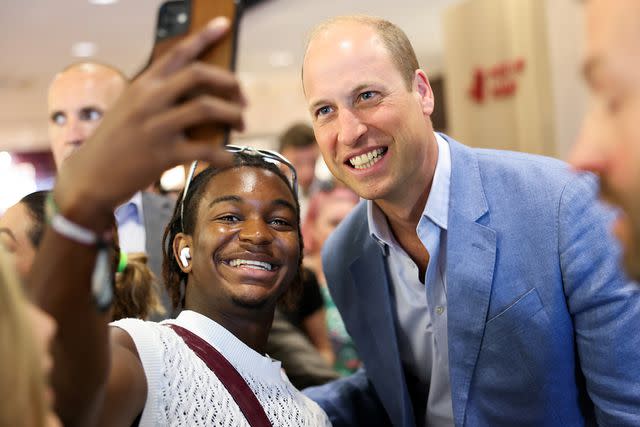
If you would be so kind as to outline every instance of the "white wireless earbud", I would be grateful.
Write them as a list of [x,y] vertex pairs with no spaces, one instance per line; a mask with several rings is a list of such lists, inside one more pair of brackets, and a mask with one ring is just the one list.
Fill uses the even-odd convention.
[[189,247],[185,247],[181,250],[180,255],[180,259],[183,266],[184,267],[188,267],[189,263],[190,258],[191,259]]

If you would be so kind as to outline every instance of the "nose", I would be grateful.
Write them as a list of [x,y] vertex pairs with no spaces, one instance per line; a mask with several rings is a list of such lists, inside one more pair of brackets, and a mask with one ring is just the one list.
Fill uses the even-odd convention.
[[367,128],[365,124],[360,119],[356,113],[351,110],[343,108],[339,110],[338,117],[339,130],[338,131],[338,143],[350,146],[355,145],[361,136],[366,132]]
[[575,170],[584,171],[588,171],[599,174],[605,171],[611,147],[607,141],[615,137],[602,129],[604,121],[602,117],[596,117],[596,113],[592,111],[584,119],[578,138],[569,155],[569,162]]
[[64,141],[68,143],[71,142],[75,142],[82,143],[86,138],[86,133],[84,128],[84,124],[78,119],[74,117],[70,117],[64,129]]
[[270,243],[273,239],[270,227],[262,218],[252,218],[244,221],[244,222],[239,233],[239,241],[255,245],[265,245]]

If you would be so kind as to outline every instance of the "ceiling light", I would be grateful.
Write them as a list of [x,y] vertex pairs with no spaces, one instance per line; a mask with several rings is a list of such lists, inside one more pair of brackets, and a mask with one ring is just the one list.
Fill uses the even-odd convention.
[[89,57],[94,56],[97,50],[96,44],[92,42],[77,42],[72,45],[71,50],[72,55],[76,57]]

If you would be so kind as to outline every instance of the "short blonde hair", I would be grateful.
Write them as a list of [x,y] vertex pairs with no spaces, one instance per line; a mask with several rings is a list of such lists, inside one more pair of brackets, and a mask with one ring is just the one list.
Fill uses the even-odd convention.
[[345,15],[331,18],[321,23],[314,28],[310,34],[305,51],[305,55],[312,40],[320,33],[331,29],[332,27],[342,23],[358,23],[372,28],[380,37],[383,43],[390,55],[391,59],[405,81],[406,87],[410,90],[412,86],[415,72],[420,66],[414,50],[409,40],[404,31],[394,24],[384,19],[365,15]]
[[19,426],[26,425],[45,426],[46,406],[44,394],[45,386],[45,378],[42,368],[40,351],[35,341],[33,328],[27,311],[28,305],[17,276],[4,250],[0,247],[0,361],[0,426]]

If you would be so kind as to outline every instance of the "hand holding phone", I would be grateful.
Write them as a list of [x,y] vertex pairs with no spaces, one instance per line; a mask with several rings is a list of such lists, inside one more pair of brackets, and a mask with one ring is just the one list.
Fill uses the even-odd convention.
[[[202,123],[223,124],[237,130],[243,130],[243,113],[246,104],[238,80],[232,72],[197,62],[197,57],[210,46],[215,45],[229,30],[229,22],[225,19],[217,19],[210,22],[202,29],[186,37],[153,62],[134,79],[104,118],[87,143],[67,159],[56,180],[56,203],[68,219],[97,231],[103,231],[112,221],[115,207],[127,200],[138,190],[145,188],[171,167],[198,160],[220,167],[230,164],[233,158],[222,145],[194,144],[197,140],[184,131]],[[186,94],[192,93],[201,88],[202,94],[195,98],[184,100]],[[102,190],[95,192],[96,185]]]
[[[221,16],[225,17],[231,22],[231,29],[220,40],[200,54],[196,60],[229,70],[234,70],[235,64],[238,24],[240,16],[240,0],[173,0],[165,2],[160,6],[156,30],[156,39],[149,63],[154,62],[181,39],[202,29],[214,18]],[[206,123],[187,128],[187,136],[196,141],[226,145],[228,141],[229,128],[219,123]],[[205,88],[197,87],[184,96],[179,102],[184,102],[206,93]]]

